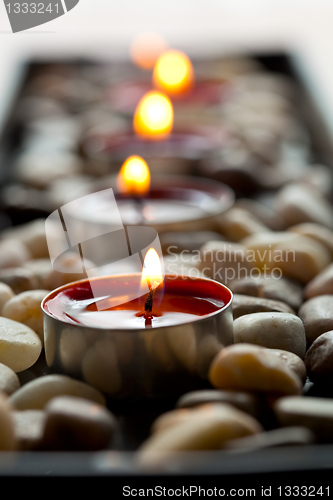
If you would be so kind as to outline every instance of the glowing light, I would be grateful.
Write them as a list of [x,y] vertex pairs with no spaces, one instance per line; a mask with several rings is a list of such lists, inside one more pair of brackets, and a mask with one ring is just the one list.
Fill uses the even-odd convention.
[[161,54],[155,65],[153,73],[153,82],[155,86],[171,94],[179,94],[188,91],[193,87],[194,81],[194,70],[191,62],[187,55],[179,51],[174,50],[170,50]]
[[147,32],[139,35],[134,39],[131,45],[130,50],[130,55],[132,60],[134,64],[143,69],[148,70],[152,70],[158,58],[163,52],[167,50],[168,45],[165,39],[161,36],[155,33]]
[[146,205],[143,209],[142,212],[145,219],[150,221],[154,221],[156,218],[156,209],[154,206],[150,205]]
[[135,133],[141,136],[152,139],[162,139],[167,137],[171,132],[173,124],[173,107],[169,98],[164,93],[152,91],[146,94],[139,102],[134,114],[133,125]]
[[150,173],[149,168],[147,164],[141,157],[137,156],[130,156],[123,164],[118,175],[117,181],[117,185],[118,189],[121,193],[130,195],[141,196],[148,192],[150,185]]
[[160,259],[158,254],[154,248],[150,248],[147,252],[145,257],[142,271],[141,282],[143,285],[148,283],[149,289],[154,289],[158,286],[163,282],[163,275],[161,263]]

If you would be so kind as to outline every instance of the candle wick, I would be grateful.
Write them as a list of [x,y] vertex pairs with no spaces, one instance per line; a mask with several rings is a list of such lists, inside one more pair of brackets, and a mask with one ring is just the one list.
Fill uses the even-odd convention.
[[151,284],[149,278],[147,278],[147,282],[149,289],[148,295],[144,305],[145,312],[144,316],[146,319],[150,317],[153,317],[149,314],[152,313],[154,297],[157,286],[158,288],[159,283],[156,281],[153,282],[153,287]]
[[152,312],[154,295],[155,293],[155,289],[152,289],[151,285],[150,284],[147,279],[149,288],[149,292],[146,300],[144,308],[146,312]]
[[144,310],[145,310],[143,316],[145,319],[145,327],[152,327],[152,322],[153,316],[152,311],[155,292],[160,283],[157,281],[153,281],[153,285],[151,285],[151,283],[148,277],[146,278],[149,289],[149,290],[147,298],[145,302]]

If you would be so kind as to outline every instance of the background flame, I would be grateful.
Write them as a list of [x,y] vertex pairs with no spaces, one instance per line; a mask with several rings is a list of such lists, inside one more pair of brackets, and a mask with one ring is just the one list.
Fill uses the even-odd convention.
[[169,50],[161,54],[155,65],[153,73],[153,82],[155,86],[171,94],[179,94],[188,91],[193,87],[194,81],[194,70],[191,62],[187,55],[182,52],[175,50]]
[[147,164],[141,157],[137,156],[130,156],[123,164],[118,175],[117,182],[117,187],[120,192],[124,194],[132,195],[141,196],[148,192],[150,185],[150,173],[149,168]]
[[147,32],[139,35],[134,39],[132,43],[130,48],[130,52],[131,58],[134,64],[141,68],[145,70],[152,70],[158,58],[163,52],[167,50],[168,45],[165,39],[160,35],[156,33],[151,32]]
[[173,124],[173,107],[169,98],[163,93],[155,91],[150,91],[140,101],[135,111],[133,123],[135,133],[150,138],[161,139],[170,134]]

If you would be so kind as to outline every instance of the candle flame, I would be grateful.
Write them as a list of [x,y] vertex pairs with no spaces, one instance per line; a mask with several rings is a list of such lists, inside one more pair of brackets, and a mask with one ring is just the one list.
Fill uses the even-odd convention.
[[145,70],[152,70],[158,58],[168,47],[166,40],[159,34],[150,32],[146,32],[139,35],[134,39],[131,45],[130,50],[131,59],[135,65]]
[[154,248],[150,248],[147,252],[144,260],[141,278],[141,284],[145,286],[147,283],[150,290],[154,289],[158,286],[163,282],[163,275],[161,263],[160,259],[158,254]]
[[155,86],[171,94],[180,94],[190,90],[193,86],[194,82],[194,70],[191,62],[187,55],[182,52],[175,50],[169,50],[161,54],[154,67],[153,76],[153,82]]
[[138,196],[142,196],[148,192],[150,185],[150,172],[147,164],[140,156],[130,156],[124,163],[121,168],[117,178],[117,186],[119,191],[123,194]]
[[146,94],[139,102],[135,111],[133,123],[135,133],[150,139],[160,139],[165,138],[171,133],[173,122],[173,107],[169,98],[161,92],[151,91]]

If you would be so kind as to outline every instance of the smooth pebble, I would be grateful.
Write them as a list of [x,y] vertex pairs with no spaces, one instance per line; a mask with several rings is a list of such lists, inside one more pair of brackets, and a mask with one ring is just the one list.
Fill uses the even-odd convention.
[[35,275],[31,270],[24,267],[15,267],[13,268],[0,269],[0,281],[8,285],[12,289],[15,294],[30,290],[37,289],[39,285],[39,281]]
[[272,277],[264,277],[262,276],[257,278],[245,278],[231,282],[230,287],[234,294],[242,294],[260,298],[266,298],[271,300],[275,300],[286,303],[295,311],[297,311],[303,302],[303,288],[297,283],[285,278],[276,279]]
[[320,243],[325,246],[330,253],[333,259],[333,231],[322,225],[317,223],[312,223],[304,223],[289,227],[288,231],[305,236],[310,237],[314,239]]
[[309,299],[303,303],[298,312],[299,316],[303,322],[308,343],[312,343],[318,336],[333,329],[333,295],[321,295]]
[[29,327],[21,323],[4,317],[0,317],[0,362],[10,367],[15,372],[19,372],[30,368],[39,358],[42,348],[42,344],[40,339],[36,332]]
[[304,294],[307,299],[320,295],[326,295],[333,294],[333,262],[326,267],[311,280],[306,286],[304,290]]
[[0,316],[2,313],[3,308],[7,301],[9,301],[13,296],[14,298],[15,294],[11,287],[5,283],[0,282]]
[[219,241],[210,241],[201,247],[200,252],[200,261],[197,267],[207,276],[222,283],[227,284],[233,280],[243,278],[244,276],[248,276],[254,266],[253,263],[247,260],[246,248],[244,245],[237,243],[227,243]]
[[20,388],[20,381],[18,375],[8,366],[2,363],[0,363],[0,391],[8,395],[10,395]]
[[5,394],[0,392],[0,451],[12,451],[17,449],[17,443],[12,413],[13,409],[8,398]]
[[218,220],[219,229],[225,238],[230,241],[237,242],[248,236],[261,232],[266,232],[270,230],[264,223],[246,209],[233,207],[223,214]]
[[10,299],[5,305],[2,312],[3,316],[10,319],[15,320],[26,325],[35,331],[38,335],[44,346],[43,313],[41,307],[41,303],[44,298],[49,292],[48,290],[31,290],[19,294]]
[[286,225],[283,219],[271,208],[256,200],[248,198],[240,198],[235,201],[234,206],[236,208],[242,208],[248,211],[261,221],[265,226],[274,231],[280,231],[285,229]]
[[2,235],[4,239],[14,238],[22,242],[28,249],[34,259],[49,258],[49,254],[45,230],[45,220],[41,218],[27,223],[16,226],[3,231]]
[[249,296],[240,294],[234,294],[232,303],[233,317],[234,320],[242,316],[249,314],[260,312],[282,312],[286,313],[295,314],[295,311],[287,304],[283,302],[265,298]]
[[45,281],[52,271],[53,267],[50,258],[40,258],[36,259],[30,260],[24,263],[23,268],[25,268],[32,272],[35,278],[38,283],[37,288],[41,289],[45,289]]
[[190,408],[208,403],[227,403],[241,410],[254,416],[258,415],[258,397],[256,394],[249,392],[226,390],[206,389],[208,390],[202,390],[192,391],[181,396],[176,403],[176,408]]
[[235,438],[255,434],[262,431],[262,427],[260,423],[251,416],[225,403],[221,404],[208,404],[191,409],[187,414],[187,418],[171,425],[165,427],[164,431],[156,432],[143,443],[138,451],[138,459],[140,463],[153,464],[159,461],[159,458],[164,459],[168,458],[172,453],[182,451],[209,450],[214,450],[222,448],[227,441]]
[[74,252],[69,252],[57,258],[57,268],[54,268],[44,279],[44,285],[47,290],[52,290],[68,283],[87,278],[87,274],[83,269],[83,264],[85,269],[92,269],[96,267],[92,262],[85,258],[82,263],[79,253]]
[[304,360],[309,378],[314,382],[331,386],[333,382],[333,331],[329,331],[317,337],[306,352],[305,360]]
[[304,326],[300,318],[294,314],[278,312],[260,312],[242,316],[234,321],[234,342],[239,343],[241,342],[255,344],[270,348],[280,349],[291,352],[303,358],[306,350],[306,342]]
[[37,409],[43,409],[48,402],[54,397],[62,395],[67,395],[81,397],[95,402],[99,404],[105,405],[106,401],[102,393],[89,385],[85,383],[65,375],[57,374],[50,374],[35,379],[27,383],[9,397],[12,405],[16,410]]
[[281,261],[277,263],[277,267],[281,269],[283,275],[295,280],[297,280],[304,285],[305,285],[321,272],[331,261],[331,254],[324,245],[310,237],[303,236],[299,236],[299,238],[290,244],[284,242],[275,246],[274,252],[280,252]]
[[242,343],[226,347],[217,354],[210,367],[209,378],[212,385],[220,389],[261,392],[280,395],[289,394],[300,394],[302,385],[300,378],[288,367],[284,361],[278,358],[270,349],[250,344]]
[[42,410],[24,410],[22,411],[13,411],[12,414],[14,423],[15,435],[18,444],[17,446],[19,450],[26,451],[30,451],[40,449],[44,429],[45,417],[45,412]]
[[289,396],[278,399],[273,406],[279,424],[283,426],[303,426],[313,431],[318,441],[323,442],[333,442],[333,400],[325,398],[305,396]]
[[25,262],[31,258],[31,255],[26,245],[19,240],[15,239],[5,239],[0,242],[0,269],[16,267],[22,266]]
[[290,226],[306,222],[312,222],[320,224],[331,229],[333,228],[333,210],[331,205],[321,192],[313,187],[307,186],[304,184],[289,184],[280,191],[276,199],[276,211],[287,223]]
[[289,351],[281,349],[271,349],[271,352],[278,356],[281,360],[285,362],[290,369],[298,376],[304,384],[306,382],[307,374],[305,363],[299,356]]
[[115,417],[106,407],[92,401],[78,397],[68,396],[56,396],[45,405],[45,421],[43,435],[43,447],[48,449],[57,450],[83,450],[90,451],[108,448],[114,433],[116,425]]
[[181,408],[179,409],[175,409],[165,412],[160,415],[154,420],[152,425],[150,429],[150,433],[152,434],[156,432],[164,431],[166,429],[178,424],[186,421],[191,414],[191,410],[187,408]]
[[305,284],[315,276],[330,263],[331,259],[330,253],[324,245],[312,238],[294,233],[285,231],[287,232],[262,232],[245,238],[240,242],[247,248],[248,260],[250,257],[255,261],[255,265],[266,272],[282,275]]

